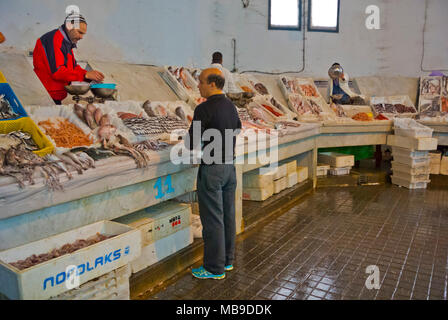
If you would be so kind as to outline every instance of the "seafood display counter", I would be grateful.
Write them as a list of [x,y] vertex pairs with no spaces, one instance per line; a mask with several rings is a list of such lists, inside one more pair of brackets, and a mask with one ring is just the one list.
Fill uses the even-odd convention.
[[[173,214],[169,217],[162,215],[169,205],[167,201],[180,197],[196,190],[197,165],[192,164],[189,154],[174,164],[171,153],[178,140],[172,138],[173,131],[179,130],[184,133],[191,123],[195,106],[201,101],[196,94],[197,70],[167,67],[158,67],[89,61],[91,68],[104,71],[107,80],[118,85],[117,101],[107,101],[101,104],[73,104],[68,97],[61,106],[24,104],[29,117],[55,147],[55,152],[40,158],[28,135],[22,132],[10,132],[0,137],[0,253],[19,247],[25,248],[16,258],[27,258],[29,244],[104,221],[118,220],[142,231],[142,260],[132,266],[132,271],[147,268],[146,256],[155,261],[154,250],[157,241],[164,239],[164,246],[168,246],[163,224],[174,227],[181,221],[185,238],[190,233],[189,210],[176,211],[179,205],[171,203]],[[393,121],[373,119],[364,110],[352,110],[353,114],[334,104],[328,105],[311,79],[295,79],[288,77],[261,77],[261,82],[253,75],[238,75],[236,83],[243,92],[228,96],[237,106],[242,125],[242,132],[237,139],[236,156],[237,187],[235,200],[237,233],[243,232],[245,227],[243,215],[244,181],[251,179],[271,179],[272,188],[277,193],[299,181],[309,180],[306,188],[316,188],[318,148],[371,145],[385,145],[392,131]],[[448,130],[446,126],[436,124],[435,136],[448,145]],[[255,177],[261,168],[267,169],[268,177]],[[157,226],[159,234],[151,238],[147,233]],[[158,210],[158,221],[152,214]],[[151,215],[151,224],[145,220]],[[158,207],[163,202],[166,206]]]
[[320,148],[354,146],[371,145],[386,145],[387,135],[392,133],[393,122],[389,120],[376,121],[372,121],[360,123],[340,124],[332,122],[324,122],[320,130],[320,135],[317,140],[317,147]]
[[102,220],[111,220],[151,206],[194,190],[197,170],[193,165],[174,165],[169,159],[169,150],[152,154],[152,160],[146,168],[137,168],[134,160],[122,156],[96,161],[96,170],[89,170],[71,180],[61,177],[65,191],[49,192],[42,179],[36,179],[36,184],[21,190],[12,178],[0,177],[0,250],[4,250]]
[[433,133],[433,137],[438,139],[438,145],[443,146],[448,146],[448,123],[446,122],[436,122],[420,121],[418,122],[434,130]]
[[189,107],[175,101],[172,110],[169,102],[150,103],[109,101],[103,104],[48,106],[26,106],[30,117],[56,148],[54,153],[45,153],[38,157],[34,152],[41,152],[29,141],[37,137],[23,138],[28,136],[19,130],[1,135],[0,218],[0,250],[7,249],[102,220],[111,220],[151,206],[158,203],[193,191],[197,168],[192,165],[175,165],[170,160],[171,142],[166,143],[172,130],[188,128]]
[[[24,189],[19,188],[12,178],[2,176],[0,183],[2,209],[0,215],[1,240],[0,249],[6,249],[100,220],[114,219],[195,190],[194,184],[197,170],[193,165],[175,165],[169,160],[170,149],[155,152],[149,151],[149,161],[143,167],[133,152],[129,151],[127,139],[138,134],[139,124],[131,118],[136,117],[142,120],[153,118],[151,116],[166,117],[166,110],[157,115],[159,106],[154,102],[154,111],[150,112],[144,108],[133,109],[131,102],[127,104],[127,109],[121,107],[120,103],[111,102],[110,108],[106,105],[95,107],[90,111],[76,106],[70,107],[71,116],[66,117],[80,128],[92,133],[102,139],[114,134],[116,128],[125,138],[119,135],[119,144],[110,145],[117,152],[124,152],[136,159],[119,156],[95,161],[95,169],[85,171],[71,180],[69,176],[59,175],[65,191],[48,192],[43,178],[36,178],[33,185],[29,185]],[[244,130],[261,129],[273,130],[278,129],[283,133],[273,145],[269,147],[259,145],[254,149],[245,141],[243,163],[237,165],[239,188],[237,192],[237,232],[243,231],[241,208],[243,174],[267,165],[257,160],[263,151],[268,157],[273,150],[278,151],[276,159],[268,160],[274,163],[287,160],[297,160],[297,164],[307,167],[315,187],[316,181],[317,148],[353,145],[386,144],[386,134],[391,130],[390,121],[372,121],[367,124],[356,122],[348,124],[316,123],[301,123],[287,118],[288,110],[273,98],[267,95],[257,96],[244,114],[244,108],[239,108]],[[32,112],[32,116],[43,129],[48,123],[39,118],[38,112]],[[64,108],[60,107],[54,116],[64,116],[63,112]],[[49,133],[55,144],[59,143],[57,137]],[[104,124],[103,119],[106,115],[111,117]],[[137,141],[132,141],[134,147],[138,147]],[[141,111],[143,116],[137,113]]]

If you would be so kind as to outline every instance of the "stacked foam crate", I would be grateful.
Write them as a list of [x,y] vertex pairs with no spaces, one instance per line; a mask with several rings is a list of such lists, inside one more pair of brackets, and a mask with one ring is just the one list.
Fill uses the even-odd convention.
[[284,190],[293,186],[296,184],[298,179],[297,174],[297,160],[287,162],[285,161],[278,164],[278,168],[275,170],[274,179],[274,194],[277,194]]
[[140,230],[142,242],[141,255],[136,259],[131,262],[132,274],[138,272],[186,247],[193,242],[193,234],[191,226],[191,205],[177,202],[173,200],[170,200],[117,219],[115,221]]
[[287,168],[287,188],[290,188],[294,186],[298,183],[298,182],[297,161],[295,159],[294,161],[290,161],[286,163],[285,164]]
[[267,168],[262,168],[243,175],[243,200],[260,201],[264,201],[273,195],[277,194],[286,189],[294,186],[298,183],[300,183],[308,179],[308,167],[297,167],[297,160],[285,161],[281,163],[276,167],[271,169]]
[[[278,180],[279,182],[280,187],[283,187],[283,183],[282,179],[286,179],[286,188],[289,188],[290,188],[294,186],[298,183],[302,182],[308,178],[308,168],[306,167],[298,167],[297,164],[297,160],[290,161],[289,159],[288,161],[283,161],[279,164],[282,166],[286,166],[286,176],[283,177]],[[283,170],[284,172],[284,168],[279,167],[280,173],[285,173],[281,171]],[[281,188],[279,189],[284,190],[285,188]]]
[[318,154],[318,162],[325,165],[330,166],[329,171],[330,175],[345,175],[350,174],[351,170],[354,165],[354,155],[350,155],[333,152],[323,152]]
[[290,188],[308,179],[308,167],[301,166],[297,166],[297,160],[292,160],[294,161],[282,161],[281,163],[282,165],[286,165],[286,179],[287,183],[286,188]]
[[[308,167],[301,166],[297,166],[297,159],[292,161],[282,161],[278,169],[277,174],[279,177],[283,174],[285,169],[284,166],[286,166],[286,175],[276,180],[276,176],[274,176],[274,190],[275,188],[275,183],[278,182],[278,188],[273,192],[277,193],[287,188],[291,188],[297,184],[303,182],[308,179]],[[285,181],[286,178],[286,188],[284,187]]]
[[307,180],[309,176],[308,167],[302,166],[298,166],[297,169],[298,183],[301,183]]
[[287,188],[288,182],[288,169],[286,164],[282,164],[281,166],[280,163],[276,170],[275,168],[274,170],[274,174],[273,178],[274,182],[274,194],[277,194]]
[[419,151],[398,147],[392,147],[392,153],[394,161],[392,161],[392,168],[393,174],[392,179],[392,183],[397,185],[406,187],[410,189],[415,189],[426,188],[428,183],[430,182],[429,176],[430,172],[430,160],[428,151]]
[[270,197],[274,194],[274,181],[275,169],[267,172],[261,171],[258,169],[243,175],[243,200],[260,201],[264,201]]
[[301,178],[301,182],[308,178],[308,172],[306,167],[306,174],[301,166],[298,173],[297,160],[292,161],[284,161],[279,163],[277,167],[269,168],[261,168],[249,173],[243,175],[243,200],[260,201],[264,201],[273,195],[277,194],[286,189],[292,187],[298,183]]
[[430,161],[429,150],[435,150],[437,147],[437,139],[431,138],[433,130],[418,123],[411,119],[394,119],[394,127],[395,135],[388,136],[387,144],[392,146],[392,155],[394,160],[392,162],[392,183],[410,189],[426,189],[427,185],[430,181],[429,177],[430,171]]
[[448,154],[445,154],[441,159],[440,170],[440,174],[444,175],[448,175]]
[[436,175],[440,175],[441,165],[442,156],[441,152],[435,151],[433,151],[429,153],[430,163],[430,174]]
[[129,263],[127,265],[112,271],[102,276],[85,283],[77,288],[71,290],[54,297],[50,298],[50,300],[130,300],[130,296],[129,279],[131,275],[131,268]]
[[325,164],[319,163],[317,165],[316,172],[316,176],[319,177],[323,177],[327,176],[330,169],[330,166]]

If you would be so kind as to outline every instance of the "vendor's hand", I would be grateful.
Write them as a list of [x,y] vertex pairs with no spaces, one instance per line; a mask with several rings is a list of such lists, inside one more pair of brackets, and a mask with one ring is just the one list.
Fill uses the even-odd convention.
[[104,80],[104,76],[101,72],[94,70],[90,71],[87,71],[86,75],[85,73],[85,78],[89,80],[92,80],[98,82],[102,82]]

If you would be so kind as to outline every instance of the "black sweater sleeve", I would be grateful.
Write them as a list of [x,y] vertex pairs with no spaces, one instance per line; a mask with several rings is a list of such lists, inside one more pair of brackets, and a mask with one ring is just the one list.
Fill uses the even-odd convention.
[[[186,148],[191,150],[200,148],[202,136],[206,128],[207,122],[207,118],[205,113],[202,108],[198,106],[195,110],[192,122],[188,131],[187,139],[185,142]],[[196,132],[194,131],[200,128],[200,131]]]

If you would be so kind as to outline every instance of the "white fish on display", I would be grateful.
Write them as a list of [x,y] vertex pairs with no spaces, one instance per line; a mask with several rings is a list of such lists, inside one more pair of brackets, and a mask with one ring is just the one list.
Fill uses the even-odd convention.
[[49,161],[53,162],[53,163],[61,169],[67,176],[70,181],[73,177],[66,166],[62,160],[55,155],[51,154],[47,154],[45,158]]
[[289,98],[291,109],[295,112],[300,116],[306,114],[313,113],[311,108],[309,104],[306,99],[299,95],[291,95]]
[[267,111],[260,107],[253,107],[249,108],[249,110],[250,115],[256,120],[256,119],[260,119],[268,123],[275,122],[275,118]]
[[95,168],[95,161],[89,156],[86,153],[82,152],[81,152],[76,153],[76,154],[80,160],[81,161],[88,164],[89,167],[94,168]]

